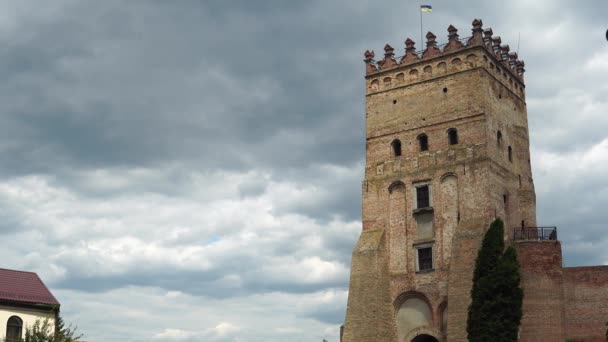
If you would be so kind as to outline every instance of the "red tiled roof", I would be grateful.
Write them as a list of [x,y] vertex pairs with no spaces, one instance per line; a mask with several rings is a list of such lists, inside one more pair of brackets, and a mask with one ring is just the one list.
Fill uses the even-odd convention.
[[16,302],[35,304],[42,304],[59,305],[58,301],[51,293],[36,273],[4,269],[0,268],[0,300],[4,300]]

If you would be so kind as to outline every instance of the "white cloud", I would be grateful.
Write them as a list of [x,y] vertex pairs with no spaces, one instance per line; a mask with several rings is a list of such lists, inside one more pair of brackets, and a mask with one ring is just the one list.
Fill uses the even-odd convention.
[[155,339],[167,341],[166,340],[178,341],[185,340],[189,339],[193,337],[197,334],[196,332],[180,330],[181,329],[165,329],[165,330],[159,333],[155,334],[153,338]]

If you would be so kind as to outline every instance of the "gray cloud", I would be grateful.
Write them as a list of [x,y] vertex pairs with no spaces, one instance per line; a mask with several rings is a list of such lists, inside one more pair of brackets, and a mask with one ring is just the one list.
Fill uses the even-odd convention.
[[[369,1],[256,2],[248,1],[62,1],[42,4],[22,0],[0,4],[0,43],[0,112],[0,237],[15,242],[0,250],[4,267],[38,271],[58,296],[67,319],[77,323],[90,340],[267,341],[336,339],[344,311],[351,251],[359,234],[364,153],[364,94],[362,52],[370,47],[379,55],[387,41],[400,52],[407,35],[420,43],[418,5],[393,0],[380,5]],[[608,4],[597,0],[584,6],[566,1],[518,1],[498,4],[478,1],[465,4],[438,0],[433,3],[434,12],[424,17],[424,27],[445,41],[447,25],[454,23],[462,37],[470,35],[470,22],[477,16],[515,50],[520,33],[520,55],[526,62],[527,97],[539,223],[558,226],[567,266],[608,263],[604,234],[608,137],[605,133],[608,88],[603,84],[608,74],[604,17]]]

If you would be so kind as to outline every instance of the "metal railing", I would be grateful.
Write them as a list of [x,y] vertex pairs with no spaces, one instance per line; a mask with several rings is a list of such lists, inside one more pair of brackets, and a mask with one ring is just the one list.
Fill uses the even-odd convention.
[[557,227],[517,227],[513,229],[513,240],[521,240],[544,241],[557,241]]

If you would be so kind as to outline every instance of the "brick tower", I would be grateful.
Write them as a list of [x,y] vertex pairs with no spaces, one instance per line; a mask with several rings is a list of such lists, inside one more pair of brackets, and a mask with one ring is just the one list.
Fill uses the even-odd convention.
[[448,44],[437,45],[435,35],[428,32],[425,50],[416,52],[414,40],[405,40],[405,56],[397,58],[392,47],[386,44],[384,58],[375,62],[373,52],[365,51],[366,77],[366,165],[362,187],[363,203],[362,232],[353,253],[348,303],[342,341],[350,342],[466,341],[466,324],[473,268],[481,240],[490,223],[497,217],[504,219],[506,239],[512,239],[512,227],[536,226],[535,195],[530,164],[528,125],[524,86],[524,63],[488,29],[482,30],[482,21],[475,19],[470,38],[461,39],[453,26],[448,27]]

